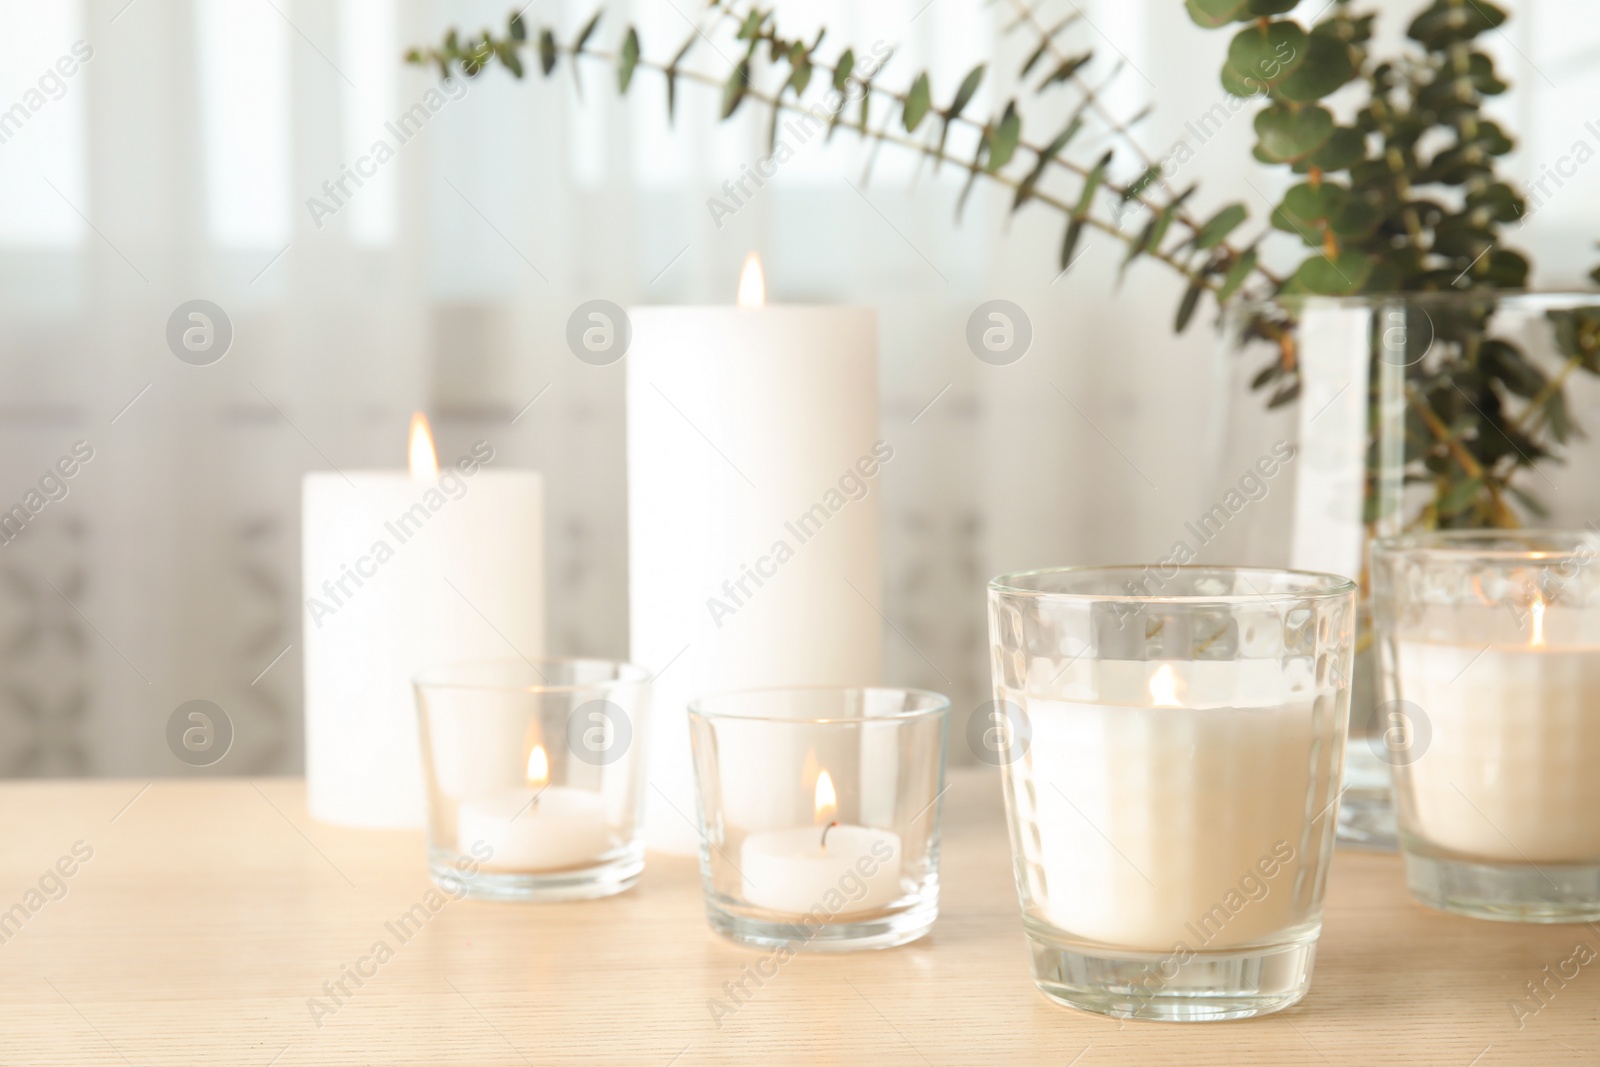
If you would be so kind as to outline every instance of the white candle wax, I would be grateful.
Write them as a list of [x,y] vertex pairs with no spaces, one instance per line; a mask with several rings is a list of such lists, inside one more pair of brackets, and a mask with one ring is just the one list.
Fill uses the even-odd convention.
[[[685,707],[695,696],[741,688],[788,685],[874,685],[881,681],[880,470],[894,450],[878,438],[876,320],[871,310],[827,307],[634,308],[627,374],[630,553],[631,659],[658,674],[654,686],[647,828],[652,849],[689,853],[699,847],[698,835],[685,817],[696,805]],[[725,776],[722,786],[729,809],[747,815],[753,827],[782,827],[810,814],[791,810],[789,794],[770,789],[765,770],[746,766]],[[772,765],[804,761],[804,745],[780,743]]]
[[[1018,811],[1031,825],[1022,830],[1024,844],[1033,838],[1030,877],[1050,923],[1085,940],[1137,950],[1170,951],[1180,941],[1194,951],[1219,949],[1260,939],[1292,925],[1308,808],[1331,784],[1311,780],[1316,754],[1310,676],[1288,681],[1277,661],[1156,662],[1086,661],[1071,667],[1051,691],[1090,699],[1042,699],[1010,694],[1029,716],[1032,740],[1024,757],[1035,778],[1032,794],[1018,797]],[[1151,707],[1150,679],[1165,667],[1183,707]]]
[[899,836],[889,831],[846,824],[833,826],[823,839],[822,826],[806,826],[764,831],[749,835],[740,848],[745,895],[749,903],[781,913],[800,915],[819,907],[833,919],[884,908],[900,895],[901,847]]
[[610,848],[603,800],[599,793],[552,785],[543,789],[517,788],[499,790],[461,800],[457,810],[457,847],[462,854],[475,855],[473,845],[487,845],[490,857],[482,863],[485,869],[519,871],[551,870],[581,866],[596,860]]
[[1431,844],[1476,859],[1518,863],[1594,862],[1600,853],[1600,695],[1600,647],[1491,646],[1405,640],[1399,641],[1396,668],[1400,697],[1421,709],[1432,737],[1400,773],[1409,782],[1410,827]]
[[415,827],[423,820],[417,713],[410,679],[423,667],[454,661],[539,656],[543,650],[543,543],[542,480],[536,472],[483,470],[494,451],[481,443],[477,453],[445,468],[439,480],[419,481],[402,471],[309,474],[303,484],[304,649],[308,804],[314,818],[339,824],[370,827]]

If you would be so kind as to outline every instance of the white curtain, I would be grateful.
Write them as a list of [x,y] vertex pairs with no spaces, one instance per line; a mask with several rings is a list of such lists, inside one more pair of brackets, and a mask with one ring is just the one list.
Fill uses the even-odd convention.
[[[408,412],[426,408],[447,456],[487,437],[508,463],[543,469],[549,490],[549,627],[553,652],[624,656],[627,651],[622,366],[590,367],[565,349],[565,320],[577,303],[730,302],[744,253],[761,252],[775,300],[860,302],[880,308],[884,433],[897,447],[885,479],[888,678],[950,692],[960,727],[988,688],[982,583],[998,571],[1071,562],[1137,561],[1157,557],[1214,484],[1229,387],[1204,316],[1179,340],[1169,330],[1180,287],[1162,269],[1138,266],[1118,285],[1114,242],[1093,237],[1067,277],[1055,266],[1062,220],[1037,205],[1008,218],[1010,194],[980,183],[959,226],[952,221],[961,178],[886,147],[873,162],[849,135],[811,142],[733,216],[715,219],[706,202],[765,153],[760,115],[715,123],[716,93],[685,86],[669,128],[662,84],[645,70],[625,100],[604,65],[518,84],[499,71],[451,91],[396,60],[404,45],[436,40],[447,25],[503,27],[506,4],[362,0],[11,0],[0,11],[0,145],[0,510],[45,485],[44,504],[0,549],[0,774],[189,774],[166,749],[165,721],[187,699],[211,699],[235,722],[235,749],[207,773],[290,773],[301,767],[298,483],[306,470],[401,466]],[[1536,0],[1490,42],[1520,89],[1500,109],[1521,138],[1520,173],[1572,169],[1526,230],[1547,286],[1576,280],[1589,265],[1600,165],[1561,164],[1579,141],[1600,148],[1590,115],[1600,34],[1581,0]],[[1002,107],[1031,41],[1001,32],[1016,14],[1010,0],[881,0],[795,3],[778,8],[783,27],[829,26],[824,52],[895,45],[884,79],[900,87],[926,65],[941,103],[975,62],[995,71],[971,112]],[[1096,0],[1061,38],[1064,49],[1095,48],[1092,79],[1126,61],[1105,99],[1121,115],[1158,103],[1136,135],[1159,158],[1222,96],[1215,77],[1226,36],[1195,29],[1174,0]],[[1202,144],[1173,181],[1200,181],[1202,208],[1241,198],[1259,220],[1283,179],[1249,163],[1249,118],[1235,117]],[[669,59],[699,13],[688,0],[616,0],[595,38],[611,46],[636,22],[647,58]],[[1007,368],[979,363],[963,339],[971,310],[992,297],[1016,301],[1033,320],[1032,350]],[[180,362],[167,343],[173,311],[197,298],[220,305],[232,327],[231,350],[212,366]],[[525,17],[573,33],[593,12],[590,3],[537,0]],[[1029,112],[1029,134],[1048,137],[1076,97],[1067,89]],[[731,64],[703,43],[694,62],[720,76]],[[76,446],[93,452],[69,477],[51,475]],[[399,137],[386,124],[433,102]],[[1073,6],[1058,0],[1040,13],[1050,23]]]

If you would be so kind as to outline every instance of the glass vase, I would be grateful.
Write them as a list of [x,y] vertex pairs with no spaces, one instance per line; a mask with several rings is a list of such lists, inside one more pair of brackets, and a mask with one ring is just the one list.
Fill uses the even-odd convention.
[[1396,842],[1389,733],[1381,721],[1379,679],[1371,611],[1370,546],[1374,538],[1439,528],[1576,527],[1600,514],[1600,437],[1581,438],[1578,430],[1600,426],[1600,293],[1449,291],[1336,298],[1309,297],[1238,303],[1224,319],[1218,382],[1213,498],[1243,506],[1214,506],[1190,526],[1197,558],[1338,573],[1356,580],[1360,591],[1348,758],[1339,830],[1340,844],[1392,850]]

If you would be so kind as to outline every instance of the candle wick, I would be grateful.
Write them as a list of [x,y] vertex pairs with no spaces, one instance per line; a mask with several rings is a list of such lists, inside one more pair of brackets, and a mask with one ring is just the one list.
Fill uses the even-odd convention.
[[548,787],[548,782],[539,789],[526,805],[525,805],[514,815],[510,821],[514,821],[529,810],[537,808],[539,799],[542,794]]
[[819,848],[824,854],[826,850],[826,841],[829,831],[833,828],[839,825],[837,820],[832,821],[823,828]]

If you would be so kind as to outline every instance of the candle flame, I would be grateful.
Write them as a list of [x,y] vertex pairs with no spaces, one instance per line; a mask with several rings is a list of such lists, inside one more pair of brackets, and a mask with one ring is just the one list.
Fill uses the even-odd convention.
[[818,777],[815,790],[815,819],[818,825],[832,821],[837,813],[837,796],[831,777],[827,771],[823,770]]
[[749,309],[759,309],[765,305],[765,288],[763,272],[758,255],[752,251],[746,258],[741,272],[738,291],[737,307]]
[[1532,631],[1530,644],[1534,647],[1545,645],[1544,626],[1545,602],[1536,595],[1530,606],[1530,611]]
[[1153,674],[1149,683],[1149,692],[1155,707],[1181,707],[1177,692],[1177,681],[1173,668],[1170,664],[1163,664]]
[[409,438],[409,468],[412,479],[423,481],[432,481],[438,479],[439,469],[429,422],[423,412],[415,411],[411,420]]
[[543,789],[549,783],[549,765],[548,758],[544,749],[541,745],[535,745],[530,753],[527,763],[527,779],[530,786],[536,789]]

